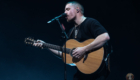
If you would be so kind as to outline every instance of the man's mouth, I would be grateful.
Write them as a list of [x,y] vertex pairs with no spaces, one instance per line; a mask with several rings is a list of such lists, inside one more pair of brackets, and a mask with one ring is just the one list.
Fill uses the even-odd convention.
[[68,18],[68,14],[65,18],[67,19]]
[[69,16],[64,17],[67,19],[68,17]]

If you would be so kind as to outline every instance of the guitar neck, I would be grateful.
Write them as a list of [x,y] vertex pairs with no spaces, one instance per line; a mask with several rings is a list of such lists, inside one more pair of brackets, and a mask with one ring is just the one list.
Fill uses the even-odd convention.
[[45,48],[49,48],[57,50],[64,52],[65,52],[66,49],[66,53],[68,53],[72,50],[71,49],[65,48],[60,46],[47,43],[43,43],[43,47]]

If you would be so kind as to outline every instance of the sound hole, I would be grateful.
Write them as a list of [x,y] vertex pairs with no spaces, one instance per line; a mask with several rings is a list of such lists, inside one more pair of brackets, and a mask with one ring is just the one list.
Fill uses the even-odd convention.
[[77,48],[73,48],[70,53],[71,57],[73,57],[72,53],[74,52],[72,51],[76,49]]

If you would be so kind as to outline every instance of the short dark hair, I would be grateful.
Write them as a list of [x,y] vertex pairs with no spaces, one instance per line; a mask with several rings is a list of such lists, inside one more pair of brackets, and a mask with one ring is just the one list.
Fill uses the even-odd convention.
[[68,4],[72,4],[78,6],[79,7],[82,14],[84,14],[84,9],[82,5],[78,2],[76,1],[69,1],[71,2],[67,2],[66,5]]

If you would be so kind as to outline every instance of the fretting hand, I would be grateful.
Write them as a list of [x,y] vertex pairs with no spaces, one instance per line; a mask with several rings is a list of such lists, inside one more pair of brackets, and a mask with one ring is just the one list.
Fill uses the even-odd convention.
[[33,43],[33,46],[39,47],[43,49],[43,43],[45,43],[45,42],[41,40],[37,40],[37,41]]

